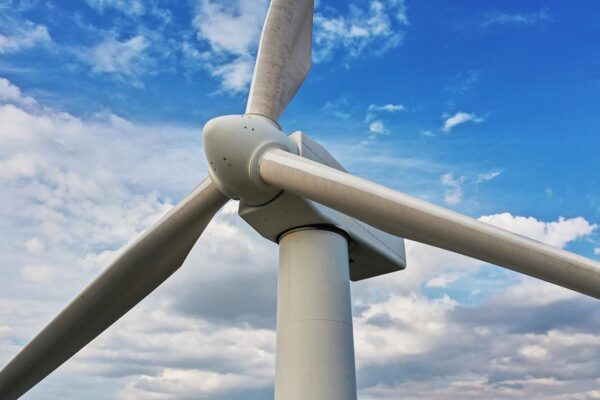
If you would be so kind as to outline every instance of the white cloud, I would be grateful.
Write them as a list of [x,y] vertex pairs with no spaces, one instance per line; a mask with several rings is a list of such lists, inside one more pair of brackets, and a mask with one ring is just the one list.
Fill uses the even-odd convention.
[[387,131],[383,122],[379,120],[375,120],[369,124],[369,131],[374,134],[383,134],[387,133]]
[[17,180],[23,178],[31,178],[35,176],[41,166],[39,162],[34,155],[28,154],[19,154],[12,156],[6,156],[8,157],[0,160],[0,179],[13,180]]
[[247,88],[252,79],[254,67],[254,62],[253,58],[240,56],[230,63],[214,67],[212,74],[220,78],[222,86],[227,90],[232,91],[240,91]]
[[490,181],[501,175],[504,171],[500,169],[496,169],[485,173],[478,174],[475,180],[476,183],[481,183]]
[[[46,107],[30,111],[5,103],[0,109],[0,162],[17,157],[34,159],[45,168],[14,167],[13,174],[0,175],[0,219],[5,229],[0,231],[3,254],[0,263],[2,275],[0,321],[10,321],[10,331],[0,323],[0,365],[6,362],[40,329],[40,323],[50,318],[114,259],[118,252],[171,207],[171,193],[189,192],[205,173],[198,142],[199,130],[165,125],[139,125],[111,114],[100,114],[84,119]],[[217,281],[220,294],[235,282],[247,282],[248,276],[236,274],[240,261],[245,264],[244,272],[256,275],[255,282],[271,282],[275,272],[276,255],[271,244],[258,236],[233,211],[235,202],[213,221],[184,267],[159,290],[161,296],[152,296],[55,374],[56,387],[51,379],[44,382],[44,391],[65,397],[78,391],[72,379],[82,375],[95,376],[100,388],[93,395],[99,398],[182,398],[217,397],[225,394],[268,393],[272,380],[275,338],[271,329],[237,326],[228,318],[226,327],[203,321],[203,314],[181,316],[183,311],[173,312],[187,297],[207,292]],[[205,309],[213,304],[217,313],[229,307],[223,299],[208,297],[201,302]],[[267,303],[274,297],[276,286],[267,291],[260,284],[258,295],[267,294]],[[251,312],[261,312],[260,299],[252,293]],[[60,285],[39,285],[56,282],[60,276]],[[247,263],[255,255],[260,262]],[[234,303],[239,296],[229,296]],[[191,312],[199,309],[195,302]]]
[[[360,316],[355,317],[355,343],[358,367],[367,364],[384,365],[395,359],[402,358],[413,355],[426,353],[432,350],[448,329],[447,312],[458,305],[447,297],[432,301],[417,295],[409,296],[400,296],[392,295],[385,301],[374,304],[364,305],[368,307]],[[381,329],[381,325],[385,325],[387,329]]]
[[453,206],[459,204],[462,200],[464,193],[462,186],[466,182],[466,177],[462,176],[457,178],[456,179],[452,173],[447,173],[442,175],[440,179],[442,184],[447,187],[444,198],[445,201],[448,205]]
[[431,288],[441,288],[446,287],[460,278],[465,274],[455,273],[444,273],[439,275],[438,275],[433,278],[429,279],[425,284],[426,287]]
[[525,346],[519,349],[519,354],[527,358],[535,360],[541,360],[545,359],[548,355],[548,350],[540,346],[536,345],[528,345],[530,346]]
[[134,16],[139,16],[145,14],[145,7],[143,1],[139,0],[85,0],[89,5],[100,13],[104,13],[106,9],[110,9],[111,8],[122,12],[127,15]]
[[17,52],[32,48],[36,46],[45,45],[52,43],[47,27],[43,25],[37,25],[29,21],[22,21],[17,24],[9,23],[8,25],[4,20],[5,24],[4,29],[8,30],[10,33],[0,33],[0,54]]
[[254,67],[254,60],[260,36],[268,5],[267,0],[235,0],[231,2],[222,3],[211,0],[202,0],[199,4],[193,22],[197,35],[197,39],[208,44],[209,50],[205,52],[198,51],[192,43],[188,42],[184,43],[182,48],[185,55],[191,63],[196,63],[207,69],[212,75],[221,79],[222,88],[231,92],[238,92],[246,90],[250,84]]
[[599,255],[600,255],[600,247],[596,247],[594,250],[594,254]]
[[27,251],[35,254],[43,252],[45,250],[45,246],[43,242],[39,238],[35,237],[27,241],[25,244]]
[[367,109],[366,118],[366,122],[371,122],[376,118],[378,114],[383,113],[395,113],[399,112],[406,111],[406,106],[399,104],[393,104],[389,104],[381,105],[371,104]]
[[405,105],[399,104],[393,104],[389,103],[391,104],[380,105],[372,104],[368,107],[368,111],[371,112],[383,111],[392,113],[393,112],[405,111],[406,109]]
[[381,105],[372,104],[367,108],[367,112],[365,120],[368,124],[368,128],[372,135],[371,137],[374,137],[374,135],[389,134],[389,132],[385,125],[384,121],[378,118],[378,114],[385,113],[394,113],[401,112],[406,110],[405,106],[398,104],[393,104],[389,104]]
[[246,55],[255,50],[259,39],[266,12],[267,1],[261,0],[237,0],[226,4],[215,2],[211,0],[201,0],[198,10],[193,22],[194,26],[197,30],[198,39],[207,41],[214,51],[238,55]]
[[197,398],[208,398],[212,395],[218,394],[222,395],[232,391],[240,392],[263,387],[268,387],[270,383],[268,379],[258,380],[242,375],[230,373],[220,373],[209,371],[177,369],[164,369],[159,376],[143,376],[131,382],[117,394],[116,398],[122,400],[146,398],[168,399],[185,394],[190,394]]
[[[269,3],[267,0],[234,0],[226,2],[219,2],[212,0],[200,0],[193,21],[197,39],[208,46],[208,50],[199,50],[197,45],[190,41],[185,41],[181,47],[189,65],[205,68],[214,76],[220,79],[222,88],[229,92],[236,93],[246,91],[251,81],[255,58],[262,29]],[[330,6],[321,12],[317,11],[314,17],[313,62],[328,61],[336,50],[343,50],[351,59],[361,55],[367,50],[374,55],[401,44],[403,33],[400,28],[407,25],[406,10],[403,0],[392,0],[388,1],[372,0],[366,10],[352,4],[348,15],[325,16],[332,10]],[[317,2],[317,10],[321,5]]]
[[511,25],[530,26],[545,22],[551,22],[553,19],[547,10],[543,9],[538,12],[530,13],[518,13],[496,12],[488,13],[485,18],[481,21],[480,26],[483,28],[487,28],[493,26],[504,26]]
[[140,35],[138,35],[126,40],[120,41],[113,37],[107,38],[94,47],[81,53],[82,60],[89,64],[95,73],[105,73],[112,74],[125,78],[131,78],[136,79],[146,72],[149,63],[149,59],[146,51],[150,45],[148,39]]
[[523,277],[521,282],[506,289],[498,298],[494,298],[495,304],[507,304],[513,307],[518,307],[523,306],[528,307],[533,306],[545,306],[560,301],[572,299],[578,296],[577,292],[555,285],[549,284],[534,278]]
[[55,279],[55,274],[52,268],[48,266],[44,265],[27,265],[22,268],[21,273],[24,280],[28,282],[41,284],[44,283],[50,283]]
[[324,15],[330,8],[316,13],[314,19],[315,28],[314,35],[314,46],[313,57],[316,62],[326,61],[331,59],[336,51],[343,49],[350,58],[355,58],[367,51],[372,54],[380,54],[401,44],[404,36],[403,28],[408,24],[405,5],[403,0],[382,1],[378,0],[371,0],[367,9],[363,9],[351,3],[350,12],[348,16],[330,16]]
[[443,132],[448,133],[455,127],[464,123],[469,122],[478,123],[483,122],[483,118],[478,117],[474,114],[467,113],[463,112],[457,112],[456,114],[447,117],[444,122],[442,129]]
[[28,107],[32,107],[36,106],[36,102],[33,98],[22,95],[21,90],[6,79],[0,77],[0,103],[5,102],[10,102],[15,104],[24,106]]
[[[197,130],[167,125],[154,126],[142,125],[108,113],[85,118],[43,107],[32,111],[10,104],[0,105],[0,160],[31,159],[33,167],[14,167],[13,173],[0,177],[0,210],[2,254],[0,261],[0,365],[4,363],[98,273],[124,245],[171,207],[171,198],[181,198],[205,173]],[[407,242],[408,270],[352,284],[356,350],[361,399],[432,398],[526,398],[537,399],[594,398],[600,357],[599,314],[593,303],[572,292],[529,278],[516,281],[514,273],[481,282],[481,274],[491,268],[475,260],[410,241]],[[64,398],[171,399],[259,399],[271,397],[275,364],[275,306],[277,247],[261,238],[236,215],[236,202],[231,202],[217,215],[175,276],[35,389],[44,396]],[[553,244],[576,240],[591,233],[593,225],[582,218],[545,221],[513,216],[501,219],[505,228],[515,230],[531,225],[538,228],[530,230]],[[461,305],[461,296],[428,298],[420,292],[424,286],[434,287],[443,292],[458,276],[476,280],[475,285],[484,291],[497,282],[512,287],[498,290],[482,304]],[[165,131],[171,132],[169,140],[163,140]],[[450,175],[447,183],[461,180]]]
[[514,216],[508,212],[494,215],[486,216],[478,218],[482,221],[496,226],[505,229],[559,248],[565,247],[568,243],[589,235],[597,229],[597,225],[591,223],[582,217],[578,217],[566,219],[561,216],[557,221],[549,222],[541,221],[531,217]]

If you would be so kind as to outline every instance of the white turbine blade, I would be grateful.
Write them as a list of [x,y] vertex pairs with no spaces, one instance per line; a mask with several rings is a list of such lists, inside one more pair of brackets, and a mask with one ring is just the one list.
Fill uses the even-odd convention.
[[246,111],[247,114],[260,114],[276,122],[305,79],[311,67],[312,29],[314,4],[314,0],[272,0],[263,29]]
[[261,177],[268,184],[320,203],[353,217],[388,233],[448,250],[501,266],[595,297],[600,299],[600,263],[586,258],[521,236],[440,207],[326,166],[280,150],[270,150],[263,156],[260,166]]
[[217,211],[224,205],[227,199],[208,178],[207,179],[185,199],[123,252],[121,256],[96,279],[53,320],[0,372],[0,399],[5,400],[17,399],[105,330],[161,284],[181,266],[194,244]]

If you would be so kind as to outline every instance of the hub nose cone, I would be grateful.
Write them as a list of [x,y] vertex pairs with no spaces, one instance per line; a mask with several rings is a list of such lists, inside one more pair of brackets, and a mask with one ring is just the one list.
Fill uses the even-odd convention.
[[250,205],[260,205],[269,201],[277,195],[280,190],[266,185],[260,177],[258,170],[258,164],[265,151],[271,148],[278,148],[298,154],[296,146],[274,123],[266,118],[256,115],[231,115],[216,118],[207,122],[203,130],[203,137],[204,149],[209,166],[209,174],[220,190],[230,198],[242,200]]

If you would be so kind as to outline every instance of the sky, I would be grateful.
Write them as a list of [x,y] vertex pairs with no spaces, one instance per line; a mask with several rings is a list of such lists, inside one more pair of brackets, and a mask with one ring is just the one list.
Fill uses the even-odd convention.
[[[88,0],[82,1],[0,0],[0,351],[0,367],[6,363],[134,239],[195,187],[207,174],[201,136],[203,123],[216,116],[244,112],[261,27],[269,3],[265,0]],[[318,0],[316,6],[312,72],[280,121],[285,133],[301,130],[322,144],[352,173],[520,234],[600,261],[600,5],[594,1],[512,1]],[[494,266],[409,241],[407,270],[351,284],[359,399],[600,399],[600,308],[597,300]],[[72,399],[272,399],[274,378],[277,245],[264,240],[237,216],[237,203],[231,202],[215,217],[181,268],[171,279],[23,398],[29,400]]]

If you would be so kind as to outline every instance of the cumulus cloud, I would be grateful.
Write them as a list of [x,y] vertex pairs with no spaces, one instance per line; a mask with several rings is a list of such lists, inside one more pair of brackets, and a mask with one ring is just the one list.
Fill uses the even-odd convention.
[[29,49],[38,46],[49,45],[52,41],[46,26],[35,24],[29,21],[22,21],[18,24],[14,23],[7,23],[4,21],[4,27],[0,29],[2,31],[7,30],[0,34],[0,54],[9,53],[13,53]]
[[37,103],[32,97],[23,96],[20,89],[4,78],[0,78],[0,102],[8,103],[8,102],[27,107],[33,107],[37,105]]
[[457,205],[462,201],[464,193],[462,186],[466,182],[466,177],[462,176],[455,178],[452,173],[447,173],[442,175],[440,179],[442,184],[447,187],[445,191],[444,198],[447,205],[453,206]]
[[220,78],[222,86],[226,91],[237,92],[246,90],[250,83],[253,71],[255,54],[257,50],[262,27],[268,7],[268,0],[239,0],[223,3],[210,0],[202,0],[198,5],[193,22],[197,38],[201,42],[208,44],[209,50],[200,52],[193,43],[189,42],[184,43],[183,52],[190,62],[198,63],[208,70],[214,76]]
[[369,131],[374,134],[385,134],[387,133],[387,129],[386,129],[384,124],[382,120],[378,120],[371,122],[369,125]]
[[214,399],[216,395],[222,396],[226,394],[242,394],[268,385],[268,379],[262,382],[245,376],[229,373],[220,373],[208,371],[177,369],[165,369],[157,376],[146,375],[131,383],[117,394],[117,399],[135,399],[151,397],[157,399],[170,399],[181,396],[182,393],[188,393],[199,399]]
[[563,248],[568,243],[589,235],[597,229],[597,225],[589,222],[581,217],[571,218],[567,219],[561,216],[557,221],[549,222],[540,221],[532,217],[513,216],[509,213],[495,214],[497,215],[484,216],[479,219],[482,221],[497,226],[545,243],[557,247]]
[[[179,197],[199,181],[205,171],[198,169],[199,131],[179,127],[138,125],[111,114],[99,114],[86,119],[45,107],[30,111],[5,103],[0,105],[0,164],[17,157],[34,160],[32,168],[17,162],[11,172],[0,175],[3,230],[3,255],[0,265],[3,275],[0,321],[10,321],[10,330],[0,322],[0,365],[4,363],[40,329],[40,324],[53,316],[86,284],[111,262],[127,243],[172,207],[171,194]],[[189,258],[183,270],[162,288],[163,300],[145,301],[149,308],[140,307],[63,368],[44,387],[44,393],[60,393],[64,398],[77,391],[77,386],[63,383],[79,374],[90,374],[109,384],[93,393],[100,398],[134,398],[154,396],[161,398],[222,398],[242,393],[262,399],[271,390],[274,358],[274,306],[276,253],[231,211],[236,209],[229,206],[211,225]],[[272,282],[250,294],[244,285],[255,275],[255,282]],[[259,255],[262,249],[270,254],[256,258],[255,266],[243,261]],[[170,132],[170,140],[178,138],[168,146],[162,139],[165,131]],[[229,286],[232,292],[227,303],[221,297]],[[246,274],[236,275],[240,264],[246,264]],[[186,377],[204,378],[203,382],[187,381]],[[250,297],[240,298],[239,292],[247,292]],[[231,327],[234,320],[239,321],[240,328]],[[200,300],[202,307],[189,307]],[[222,290],[207,292],[218,285]],[[53,285],[59,276],[61,285]],[[264,307],[259,301],[265,295]]]
[[[594,398],[600,374],[600,312],[595,301],[543,282],[492,267],[475,260],[409,241],[407,245],[408,270],[352,284],[359,393],[361,399],[430,398],[522,398],[541,399]],[[6,362],[133,238],[168,210],[205,175],[197,131],[183,127],[142,125],[107,112],[83,118],[44,106],[32,110],[0,100],[0,162],[17,157],[31,160],[31,164],[14,163],[13,172],[0,177],[0,217],[3,255],[0,259],[0,366]],[[236,215],[237,203],[231,202],[215,217],[180,270],[164,285],[39,386],[31,395],[41,398],[190,399],[262,399],[272,397],[275,362],[275,302],[277,258],[276,245],[261,238]],[[562,247],[592,234],[596,225],[580,217],[547,222],[525,217],[499,214],[481,218]],[[474,287],[487,292],[480,302],[467,304],[453,291],[467,279],[475,279]],[[169,131],[171,140],[163,140],[164,131]],[[436,289],[436,296],[424,294]]]
[[142,35],[138,35],[125,40],[121,41],[113,37],[106,38],[94,47],[85,51],[81,52],[80,56],[82,60],[90,65],[93,72],[96,73],[113,74],[124,79],[127,78],[139,79],[141,75],[145,73],[150,62],[149,58],[146,52],[149,46],[149,40]]
[[431,288],[441,288],[446,287],[460,278],[465,274],[457,273],[444,273],[439,275],[438,275],[433,278],[429,279],[425,284],[426,287]]
[[451,116],[446,117],[442,129],[443,132],[448,133],[454,128],[459,125],[469,122],[480,123],[484,121],[484,119],[475,115],[476,114],[462,112],[458,112]]
[[22,268],[21,273],[23,279],[29,282],[42,284],[46,284],[50,283],[55,279],[56,275],[52,268],[46,265],[27,265]]
[[28,252],[33,253],[40,253],[44,251],[45,249],[45,245],[39,238],[35,237],[28,240],[25,244],[25,246]]
[[[227,2],[219,2],[212,0],[202,0],[198,4],[193,23],[198,41],[209,46],[207,50],[201,49],[192,41],[185,41],[182,45],[182,52],[190,64],[202,66],[214,76],[220,79],[222,88],[227,91],[237,93],[247,89],[251,81],[255,58],[262,28],[269,4],[268,0],[235,0]],[[330,7],[317,2],[317,10],[314,16],[313,61],[317,63],[330,60],[335,52],[341,52],[351,58],[356,58],[364,54],[379,54],[402,43],[404,34],[402,30],[408,23],[404,0],[392,0],[388,1],[372,0],[366,9],[351,3],[348,15],[344,15]]]
[[[371,0],[365,9],[354,4],[350,4],[350,13],[346,17],[336,12],[326,9],[316,13],[314,19],[315,28],[314,35],[314,48],[313,55],[315,62],[330,60],[337,51],[344,50],[349,58],[356,58],[368,50],[372,54],[380,54],[401,44],[404,36],[403,28],[408,25],[408,20],[404,0],[395,0],[387,1]],[[376,49],[371,47],[377,43]]]
[[405,106],[400,104],[390,104],[380,105],[372,104],[368,106],[365,120],[368,125],[369,132],[373,135],[372,136],[384,134],[389,134],[389,132],[385,125],[384,121],[380,118],[381,114],[389,113],[388,114],[400,112],[407,110]]

